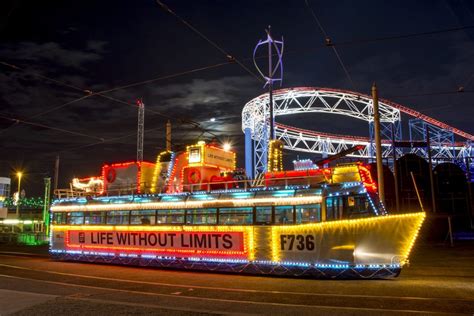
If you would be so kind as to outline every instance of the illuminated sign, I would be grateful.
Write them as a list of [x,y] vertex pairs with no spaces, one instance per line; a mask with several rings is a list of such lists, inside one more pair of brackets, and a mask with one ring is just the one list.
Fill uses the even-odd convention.
[[233,170],[235,168],[234,163],[235,165],[235,155],[233,152],[225,151],[221,149],[213,147],[206,147],[204,155],[204,163],[207,164],[217,166],[221,168]]
[[197,254],[212,254],[233,255],[244,254],[244,232],[194,232],[172,231],[131,231],[125,230],[121,231],[87,230],[69,230],[67,233],[67,246],[71,248],[76,248],[92,250],[97,249],[125,251],[133,251],[167,253],[171,252]]
[[[401,264],[405,264],[425,216],[425,213],[409,213],[405,214],[333,221],[300,225],[281,225],[272,227],[272,261],[317,263],[329,258],[336,261],[353,262],[357,264],[391,264],[397,257]],[[387,243],[379,241],[397,241]]]
[[315,250],[315,235],[291,234],[280,234],[280,251],[311,251]]

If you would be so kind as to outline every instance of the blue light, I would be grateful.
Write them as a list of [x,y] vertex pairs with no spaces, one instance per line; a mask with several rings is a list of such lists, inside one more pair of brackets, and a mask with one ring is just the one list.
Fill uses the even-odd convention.
[[[352,265],[348,263],[340,262],[342,263],[319,263],[297,262],[288,261],[278,262],[263,260],[259,260],[251,261],[244,259],[209,258],[191,257],[182,260],[196,262],[204,262],[220,264],[220,263],[239,264],[250,264],[263,265],[277,267],[292,267],[315,268],[322,270],[346,270],[350,269],[365,270],[396,269],[401,268],[401,264],[371,264],[367,265],[359,264]],[[140,258],[146,260],[175,260],[178,258],[171,256],[159,256],[151,254],[133,254],[121,253],[119,254],[103,252],[92,252],[68,250],[53,249],[49,252],[58,254],[65,253],[72,255],[83,255],[106,256],[112,257],[114,256],[132,258]]]

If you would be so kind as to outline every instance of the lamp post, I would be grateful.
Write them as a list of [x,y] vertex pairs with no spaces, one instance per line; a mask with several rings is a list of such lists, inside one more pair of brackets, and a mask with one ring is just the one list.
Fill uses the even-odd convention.
[[21,184],[22,172],[17,172],[18,182],[18,199],[16,207],[16,216],[18,220],[19,218],[19,207],[21,196]]

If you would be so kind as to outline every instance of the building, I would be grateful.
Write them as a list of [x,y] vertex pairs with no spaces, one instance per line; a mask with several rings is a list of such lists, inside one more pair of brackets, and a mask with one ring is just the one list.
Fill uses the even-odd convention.
[[10,195],[11,179],[6,177],[0,177],[0,219],[4,219],[7,218],[8,211],[7,207],[4,206],[4,202]]

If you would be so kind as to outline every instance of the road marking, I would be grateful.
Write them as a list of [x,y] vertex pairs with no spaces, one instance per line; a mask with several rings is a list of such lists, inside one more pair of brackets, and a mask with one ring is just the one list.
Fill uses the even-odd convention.
[[107,281],[111,281],[135,284],[143,284],[157,286],[163,286],[183,288],[189,287],[193,288],[209,290],[233,292],[255,293],[272,294],[293,295],[297,295],[321,297],[336,297],[359,298],[391,299],[402,300],[440,301],[439,300],[451,301],[474,302],[474,299],[445,298],[439,297],[429,297],[387,296],[370,295],[350,294],[322,293],[290,292],[286,291],[262,290],[235,288],[214,287],[206,286],[183,284],[173,284],[160,282],[140,281],[124,279],[112,278],[69,273],[37,269],[33,269],[25,267],[4,264],[0,264],[0,266],[23,270],[66,276],[89,279],[93,279]]
[[182,296],[177,296],[169,294],[165,294],[131,290],[127,290],[112,288],[76,284],[53,281],[41,280],[30,278],[20,277],[2,274],[0,274],[0,277],[43,283],[65,286],[72,287],[77,287],[97,290],[101,290],[133,294],[173,298],[178,299],[200,301],[207,301],[225,303],[239,304],[260,305],[265,306],[288,307],[319,309],[326,309],[334,313],[335,309],[350,311],[377,312],[382,312],[386,313],[389,312],[402,313],[440,315],[467,315],[464,313],[450,313],[427,311],[392,309],[369,308],[351,307],[330,306],[322,305],[315,305],[293,304],[269,302],[262,302],[243,300],[239,300],[223,299],[202,297]]
[[[210,310],[197,309],[170,307],[172,306],[166,306],[150,304],[140,303],[136,303],[117,301],[101,299],[91,298],[80,298],[74,297],[70,298],[78,301],[87,301],[89,302],[100,303],[118,305],[126,306],[141,307],[159,309],[179,311],[183,311],[195,313],[204,313],[220,315],[236,315],[235,313],[231,313],[223,311],[222,312],[218,312]],[[69,298],[71,297],[66,297]]]

